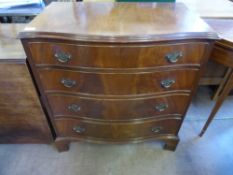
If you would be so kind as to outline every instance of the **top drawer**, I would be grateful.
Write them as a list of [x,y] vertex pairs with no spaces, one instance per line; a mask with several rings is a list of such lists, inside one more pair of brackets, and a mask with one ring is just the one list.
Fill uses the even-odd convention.
[[75,45],[73,44],[42,42],[29,42],[29,45],[33,59],[36,64],[43,64],[65,66],[71,67],[110,68],[140,68],[147,67],[164,66],[176,64],[201,64],[201,60],[208,43],[199,42],[171,44],[155,45],[103,45],[97,44],[83,45],[79,44]]

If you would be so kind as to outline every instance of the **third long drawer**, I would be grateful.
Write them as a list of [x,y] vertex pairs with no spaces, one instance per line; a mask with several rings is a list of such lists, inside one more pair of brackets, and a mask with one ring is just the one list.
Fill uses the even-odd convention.
[[190,97],[189,94],[181,93],[174,93],[170,94],[157,96],[153,96],[141,98],[112,99],[102,98],[95,98],[65,95],[59,94],[54,94],[48,95],[48,99],[54,118],[67,117],[81,118],[85,119],[108,120],[126,120],[151,118],[160,117],[166,117],[167,115],[171,115],[175,116],[179,115],[183,116],[189,102]]

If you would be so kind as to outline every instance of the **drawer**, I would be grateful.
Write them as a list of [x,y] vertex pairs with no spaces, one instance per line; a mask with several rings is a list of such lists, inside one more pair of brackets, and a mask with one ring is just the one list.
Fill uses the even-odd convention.
[[100,45],[96,44],[86,45],[79,45],[60,43],[38,42],[30,42],[29,45],[33,59],[36,64],[49,64],[62,66],[77,67],[110,68],[136,68],[151,67],[168,65],[179,64],[200,64],[205,50],[208,45],[207,43],[201,42],[182,43],[174,44],[152,45]]
[[198,69],[190,69],[174,70],[159,72],[137,73],[96,73],[84,72],[53,69],[45,68],[47,69],[38,69],[40,79],[41,79],[44,90],[47,92],[61,91],[69,93],[81,93],[85,94],[106,95],[125,95],[146,94],[155,93],[174,90],[190,90],[193,86],[194,80],[196,80]]
[[60,119],[55,120],[55,123],[57,130],[58,137],[73,137],[91,139],[91,138],[96,139],[116,140],[116,141],[140,138],[146,138],[153,137],[157,135],[167,134],[176,135],[179,129],[181,121],[178,117],[173,119],[168,119],[155,121],[151,121],[135,123],[129,122],[119,123],[109,122],[111,123],[105,122],[92,122],[88,120],[65,119]]
[[159,96],[157,97],[143,98],[111,99],[91,98],[75,96],[61,95],[53,94],[55,95],[48,95],[48,99],[53,113],[54,118],[65,117],[89,118],[101,120],[127,120],[147,118],[151,118],[156,116],[160,117],[162,115],[180,114],[182,116],[188,104],[190,98],[188,94],[179,94]]

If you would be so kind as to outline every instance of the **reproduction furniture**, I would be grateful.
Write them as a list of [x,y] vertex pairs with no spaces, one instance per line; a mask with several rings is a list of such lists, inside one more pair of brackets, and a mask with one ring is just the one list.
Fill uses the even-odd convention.
[[55,143],[59,151],[67,150],[71,141],[81,140],[102,143],[115,143],[136,142],[148,140],[160,140],[165,142],[165,148],[174,151],[179,141],[178,133],[193,95],[197,87],[200,76],[203,71],[203,66],[208,60],[214,41],[218,38],[215,32],[211,30],[205,22],[180,3],[161,4],[149,3],[77,3],[53,2],[19,34],[25,49],[32,75],[39,90],[41,100],[46,109],[55,132],[56,139]]
[[220,19],[206,19],[206,21],[214,30],[218,32],[218,33],[221,38],[221,40],[216,42],[213,50],[211,54],[211,59],[218,63],[227,67],[228,67],[226,78],[223,79],[219,88],[217,92],[216,103],[213,109],[212,110],[210,115],[207,121],[200,134],[201,137],[205,132],[212,120],[231,90],[233,89],[233,19],[224,19],[226,20]]
[[16,37],[19,31],[22,30],[25,25],[19,24],[1,24],[0,27],[0,143],[51,143],[53,140],[49,126],[45,115],[42,109],[33,83],[26,62],[26,56],[22,46],[20,42]]

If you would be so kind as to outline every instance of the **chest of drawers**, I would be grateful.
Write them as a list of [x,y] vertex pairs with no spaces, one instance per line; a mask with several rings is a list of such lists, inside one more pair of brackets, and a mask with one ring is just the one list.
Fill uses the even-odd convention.
[[160,140],[165,142],[165,148],[175,150],[176,146],[179,141],[178,133],[187,110],[192,96],[196,89],[203,66],[207,60],[213,43],[217,36],[203,21],[194,14],[190,12],[181,4],[129,3],[52,3],[46,10],[28,25],[20,35],[36,85],[41,95],[41,100],[47,111],[55,132],[56,138],[55,142],[58,150],[63,151],[67,149],[71,141],[80,140],[102,143],[115,143],[136,142],[148,140]]

